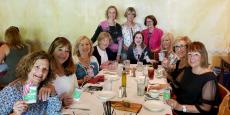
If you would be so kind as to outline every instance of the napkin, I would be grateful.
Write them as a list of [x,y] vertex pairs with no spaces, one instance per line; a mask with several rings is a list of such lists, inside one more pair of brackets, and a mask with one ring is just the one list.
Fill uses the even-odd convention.
[[96,76],[96,77],[89,80],[88,83],[96,84],[96,83],[100,82],[104,82],[104,76],[102,75],[100,76]]

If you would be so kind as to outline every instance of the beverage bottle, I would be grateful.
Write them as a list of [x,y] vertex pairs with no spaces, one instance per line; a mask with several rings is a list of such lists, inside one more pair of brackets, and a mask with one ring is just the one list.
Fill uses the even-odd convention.
[[127,78],[126,77],[126,73],[125,68],[123,68],[122,75],[122,87],[126,87],[126,82]]

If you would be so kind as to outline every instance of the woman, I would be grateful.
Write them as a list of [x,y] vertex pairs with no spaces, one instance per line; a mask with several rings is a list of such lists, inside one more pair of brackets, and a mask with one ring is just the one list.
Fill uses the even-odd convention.
[[99,65],[97,60],[96,57],[92,56],[93,48],[91,40],[88,37],[84,36],[80,36],[77,40],[75,44],[74,49],[73,56],[76,68],[75,74],[76,74],[78,81],[79,86],[80,84],[83,85],[89,81],[89,80],[97,75],[99,71]]
[[8,65],[8,69],[6,74],[2,77],[0,79],[0,84],[6,85],[10,83],[11,82],[16,79],[15,73],[15,69],[17,64],[21,58],[29,52],[29,50],[28,46],[23,43],[21,37],[20,32],[18,28],[19,27],[12,26],[8,28],[5,33],[5,44],[3,44],[0,48],[0,62],[4,62],[3,61]]
[[201,114],[205,114],[209,115],[211,114],[215,114],[217,113],[212,113],[213,107],[216,101],[217,93],[217,83],[216,78],[213,72],[210,71],[208,61],[208,55],[205,47],[203,43],[199,42],[192,42],[188,47],[188,64],[192,67],[186,67],[183,75],[178,82],[180,82],[180,85],[178,89],[180,92],[175,96],[177,96],[176,100],[172,99],[170,99],[166,101],[168,105],[169,105],[181,115],[182,114],[192,113]]
[[[161,49],[160,54],[163,54],[162,60],[165,56],[165,58],[169,58],[168,57],[172,52],[173,54],[173,38],[174,40],[173,35],[172,33],[165,33],[162,38],[161,41],[162,39],[161,44]],[[159,60],[162,61],[161,58],[162,55],[159,55]]]
[[191,40],[186,36],[179,36],[174,42],[173,46],[173,50],[175,53],[174,55],[172,52],[168,59],[165,58],[162,63],[163,66],[170,75],[169,80],[174,80],[178,77],[187,65],[188,67],[187,58],[187,47],[190,42],[191,44]]
[[60,114],[61,106],[61,102],[57,96],[54,96],[57,94],[53,93],[50,97],[48,97],[47,101],[43,101],[39,100],[38,99],[36,103],[29,104],[24,100],[23,99],[23,94],[24,94],[28,93],[25,87],[30,86],[36,86],[38,91],[39,91],[42,85],[46,84],[52,80],[53,76],[50,67],[50,58],[48,54],[43,51],[40,51],[29,54],[21,59],[16,69],[16,76],[18,79],[11,83],[3,89],[0,93],[0,114],[2,115],[15,114],[19,115],[20,114],[27,115],[36,114],[34,113],[41,114],[47,114],[49,115]]
[[158,54],[160,50],[161,39],[163,35],[163,31],[160,29],[156,27],[157,23],[157,22],[156,18],[152,15],[147,15],[149,16],[146,16],[144,21],[144,25],[148,27],[147,28],[143,30],[144,40],[144,42],[149,49],[150,49],[153,54],[154,52],[154,59],[157,59],[158,58]]
[[72,97],[75,87],[78,87],[78,85],[75,73],[75,68],[72,57],[72,47],[70,42],[64,37],[57,37],[51,44],[48,50],[48,53],[52,55],[51,66],[51,68],[52,70],[55,75],[55,79],[53,82],[53,84],[57,93],[60,97],[63,103],[63,107],[67,107],[73,103],[73,99]]
[[134,20],[136,16],[136,12],[134,8],[132,7],[128,7],[125,12],[124,16],[126,17],[126,22],[123,24],[122,25],[123,42],[122,52],[121,56],[122,60],[126,60],[127,58],[127,54],[128,48],[131,44],[133,41],[133,37],[134,33],[138,32],[136,31],[141,31],[141,27],[139,23],[138,25],[138,23],[134,22]]
[[152,58],[151,52],[150,51],[146,46],[143,41],[144,37],[143,39],[143,34],[139,31],[135,33],[133,37],[133,41],[128,50],[128,55],[127,53],[128,59],[129,59],[131,64],[137,64],[138,61],[143,62],[143,64],[151,63],[155,62],[155,60],[151,60]]
[[106,18],[107,18],[106,20],[101,22],[97,28],[91,40],[92,40],[93,44],[97,39],[99,34],[104,31],[105,32],[111,33],[110,34],[112,38],[112,42],[109,46],[109,49],[113,52],[111,53],[112,55],[112,60],[116,60],[119,61],[120,59],[121,52],[122,46],[122,32],[121,25],[116,22],[116,20],[118,16],[118,12],[116,7],[111,5],[111,6],[108,7],[106,11]]
[[107,32],[101,32],[98,37],[97,42],[98,40],[98,45],[94,47],[93,54],[96,57],[100,67],[100,69],[104,69],[109,67],[108,66],[112,63],[111,62],[110,60],[112,59],[111,51],[108,47],[110,43],[112,40],[112,39],[109,33]]

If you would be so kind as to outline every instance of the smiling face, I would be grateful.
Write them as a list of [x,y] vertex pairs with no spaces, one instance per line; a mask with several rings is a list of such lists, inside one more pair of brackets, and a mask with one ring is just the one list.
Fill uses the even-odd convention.
[[116,9],[112,8],[109,8],[108,11],[108,19],[115,20],[116,18]]
[[140,34],[136,34],[134,40],[134,41],[137,46],[141,46],[142,42],[143,42],[143,38],[141,34],[139,33]]
[[46,59],[40,59],[36,60],[34,64],[31,69],[31,70],[28,74],[28,81],[31,81],[33,85],[37,86],[44,80],[45,80],[48,74],[49,70],[49,61]]
[[127,21],[132,22],[134,22],[135,15],[134,12],[128,11],[127,14]]
[[146,26],[149,28],[154,27],[153,24],[154,23],[152,19],[148,18],[146,20]]
[[182,40],[180,41],[177,43],[176,43],[174,47],[175,47],[175,52],[179,58],[181,58],[185,57],[187,52],[186,53],[186,49],[187,51],[186,42]]
[[69,47],[67,46],[62,46],[60,45],[56,47],[53,53],[54,58],[61,64],[62,64],[69,58],[70,52]]
[[98,44],[99,47],[103,50],[104,50],[109,46],[109,42],[110,42],[108,37],[106,37],[102,39]]
[[170,47],[171,42],[169,37],[167,37],[163,39],[162,44],[162,48],[165,49],[169,49]]
[[81,56],[84,55],[89,55],[90,53],[91,48],[90,41],[88,39],[84,39],[80,41],[79,47],[79,51]]
[[199,67],[201,64],[200,65],[201,61],[201,54],[198,52],[188,52],[188,63],[192,68],[197,67]]

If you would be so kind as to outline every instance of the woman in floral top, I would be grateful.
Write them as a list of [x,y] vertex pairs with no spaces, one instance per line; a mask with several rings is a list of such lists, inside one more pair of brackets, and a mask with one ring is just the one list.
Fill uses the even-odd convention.
[[42,85],[47,84],[53,77],[51,73],[50,67],[49,65],[50,59],[48,55],[48,54],[43,51],[40,51],[29,54],[22,59],[20,61],[16,69],[16,75],[18,79],[14,81],[4,88],[0,93],[0,114],[2,115],[15,114],[21,114],[25,115],[38,114],[45,115],[43,114],[54,115],[60,114],[61,106],[61,102],[54,92],[48,97],[46,101],[37,100],[36,103],[27,104],[29,103],[22,98],[29,92],[28,90],[30,86],[34,86],[38,88],[38,92],[40,90]]
[[92,56],[93,48],[91,40],[88,37],[84,36],[80,36],[77,40],[75,45],[74,48],[73,57],[76,68],[76,73],[75,71],[78,80],[78,84],[83,84],[90,80],[92,78],[96,76],[99,71],[99,65],[97,60],[95,56]]
[[124,16],[125,16],[127,20],[126,21],[123,25],[122,23],[122,28],[123,40],[123,44],[121,57],[123,60],[127,59],[127,54],[128,48],[131,44],[133,41],[133,37],[134,33],[138,32],[136,31],[141,31],[141,27],[140,24],[139,24],[135,22],[134,21],[134,20],[136,16],[136,12],[134,8],[132,7],[128,7],[125,12]]

